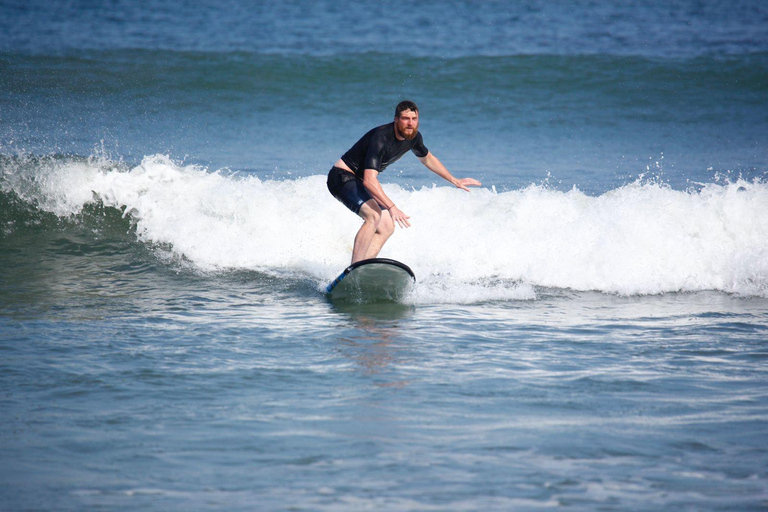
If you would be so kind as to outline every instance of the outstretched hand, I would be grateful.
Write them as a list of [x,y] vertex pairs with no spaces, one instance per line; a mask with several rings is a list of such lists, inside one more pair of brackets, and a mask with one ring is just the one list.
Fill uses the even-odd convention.
[[456,187],[469,192],[469,186],[478,187],[482,185],[479,181],[472,178],[465,178],[461,179],[457,179],[455,185]]
[[411,226],[408,220],[410,217],[393,205],[389,210],[390,215],[393,221],[397,223],[401,228],[406,228]]

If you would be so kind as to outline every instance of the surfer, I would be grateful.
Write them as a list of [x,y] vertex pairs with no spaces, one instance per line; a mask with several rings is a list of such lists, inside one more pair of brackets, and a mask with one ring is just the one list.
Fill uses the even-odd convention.
[[427,168],[456,187],[469,192],[469,186],[481,186],[480,182],[471,178],[456,179],[426,147],[418,130],[419,122],[418,106],[412,101],[402,101],[396,106],[394,122],[374,128],[361,137],[334,165],[328,175],[327,185],[331,194],[348,208],[363,219],[363,224],[355,237],[351,263],[376,257],[384,244],[393,233],[396,224],[403,228],[410,227],[409,216],[399,209],[384,192],[377,176],[389,165],[401,158],[410,149]]

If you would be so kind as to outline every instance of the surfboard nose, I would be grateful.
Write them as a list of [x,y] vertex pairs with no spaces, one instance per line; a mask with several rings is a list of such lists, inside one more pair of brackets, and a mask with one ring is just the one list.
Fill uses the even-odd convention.
[[356,262],[348,267],[333,281],[326,288],[326,293],[334,300],[347,300],[361,302],[392,301],[399,301],[409,292],[416,280],[414,273],[407,265],[399,261],[383,258],[375,258]]

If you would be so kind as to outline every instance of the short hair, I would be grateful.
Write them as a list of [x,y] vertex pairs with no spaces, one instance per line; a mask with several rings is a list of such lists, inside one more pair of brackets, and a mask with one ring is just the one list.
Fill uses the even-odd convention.
[[418,108],[415,103],[411,101],[406,100],[400,102],[397,106],[395,112],[395,117],[399,117],[402,112],[408,110],[418,113]]

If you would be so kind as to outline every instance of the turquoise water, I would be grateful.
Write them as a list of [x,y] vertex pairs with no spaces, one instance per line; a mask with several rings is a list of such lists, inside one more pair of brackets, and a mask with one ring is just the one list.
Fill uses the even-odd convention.
[[[0,510],[669,510],[764,510],[768,505],[768,344],[768,9],[756,1],[723,3],[631,1],[604,6],[588,2],[382,2],[172,3],[15,2],[0,3]],[[425,143],[455,175],[476,177],[484,186],[468,194],[448,187],[407,155],[380,176],[388,195],[411,216],[412,228],[397,231],[381,255],[408,263],[419,279],[411,295],[398,304],[332,303],[321,291],[348,263],[358,221],[326,193],[324,174],[365,130],[390,120],[396,102],[407,97],[419,103]]]

